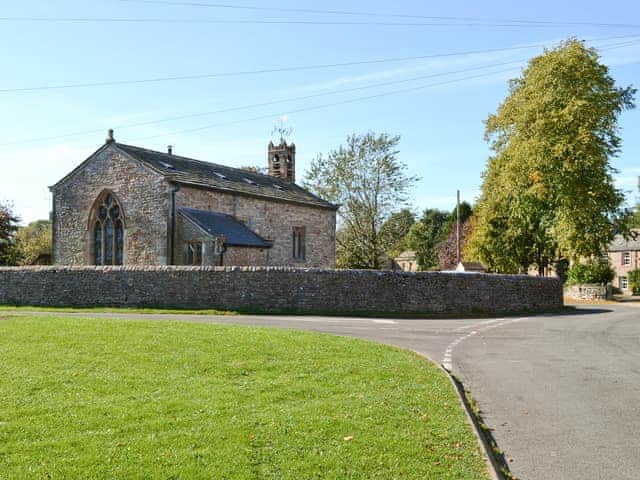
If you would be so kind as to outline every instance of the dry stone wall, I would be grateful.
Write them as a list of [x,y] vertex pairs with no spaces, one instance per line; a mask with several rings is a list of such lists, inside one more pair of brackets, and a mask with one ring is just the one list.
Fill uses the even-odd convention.
[[219,309],[272,313],[368,314],[383,315],[451,315],[481,313],[497,314],[556,311],[563,306],[562,284],[558,279],[523,276],[432,272],[412,273],[281,268],[277,267],[174,267],[170,266],[148,267],[52,267],[0,268],[0,304],[12,305],[89,307],[100,306]]

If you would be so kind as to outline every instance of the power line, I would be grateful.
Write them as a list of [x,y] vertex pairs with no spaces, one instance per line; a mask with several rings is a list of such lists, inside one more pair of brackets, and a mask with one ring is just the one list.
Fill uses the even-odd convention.
[[[489,49],[467,51],[404,57],[388,58],[336,63],[286,67],[276,67],[252,70],[246,70],[205,74],[160,77],[141,79],[121,80],[50,85],[46,85],[0,89],[0,94],[38,91],[96,87],[151,83],[218,78],[288,72],[316,70],[366,65],[390,63],[398,63],[410,61],[490,53],[512,51],[535,48],[547,45],[548,41],[527,45]],[[624,35],[595,39],[591,42],[618,39],[640,38],[640,35]]]
[[[385,86],[394,85],[443,76],[445,76],[508,65],[516,65],[524,62],[528,59],[521,59],[519,60],[478,66],[460,70],[435,73],[413,77],[406,79],[396,80],[343,89],[334,90],[313,94],[286,98],[264,102],[242,105],[215,110],[162,118],[162,119],[126,124],[116,126],[117,129],[145,126],[173,121],[206,116],[269,106],[285,103],[347,93]],[[81,135],[102,132],[104,128],[80,131],[72,133],[0,143],[0,146],[12,145],[59,139]]]
[[1,22],[32,22],[55,23],[114,23],[129,24],[133,23],[160,24],[205,24],[238,25],[287,25],[350,26],[380,26],[413,27],[490,27],[513,28],[551,28],[573,26],[587,26],[603,28],[614,28],[635,29],[640,28],[640,24],[611,24],[541,23],[480,22],[476,21],[458,22],[447,21],[429,22],[398,22],[376,21],[330,21],[308,20],[255,20],[233,19],[198,19],[186,18],[182,19],[166,18],[132,18],[122,17],[118,18],[98,17],[41,17],[26,16],[22,17],[0,17]]
[[[438,86],[448,85],[469,80],[488,77],[494,75],[513,71],[513,68],[488,73],[476,75],[435,83],[428,84],[409,88],[389,91],[373,95],[358,97],[342,101],[301,108],[275,114],[263,115],[234,121],[211,124],[200,127],[186,129],[150,136],[138,138],[134,140],[144,140],[185,133],[191,133],[210,129],[225,126],[272,118],[276,118],[286,114],[288,115],[355,103],[358,102],[418,91]],[[626,42],[623,44],[607,46],[607,49],[616,49],[635,42]]]
[[247,6],[219,3],[193,2],[185,1],[160,0],[120,0],[121,2],[157,5],[184,6],[251,11],[267,11],[285,13],[297,13],[331,15],[372,17],[421,19],[428,20],[445,20],[487,22],[495,22],[521,24],[575,26],[612,27],[637,28],[637,25],[615,23],[555,21],[545,20],[517,19],[495,19],[476,17],[444,16],[432,16],[416,14],[339,10],[330,10],[295,8]]
[[[345,89],[332,90],[315,94],[286,98],[264,102],[224,108],[216,110],[166,117],[162,119],[126,124],[115,126],[119,129],[144,126],[173,121],[199,117],[263,107],[285,103],[359,91],[385,86],[394,85],[443,76],[453,75],[461,73],[507,65],[514,65],[526,62],[528,59],[523,59],[518,60],[477,66],[459,70],[435,73],[402,79],[383,82]],[[27,139],[9,142],[0,143],[0,146],[5,146],[66,138],[86,134],[102,132],[104,128],[80,131],[52,136]],[[602,46],[601,50],[610,50],[636,44],[639,41],[627,41]],[[275,117],[273,114],[234,122],[235,123]],[[467,79],[467,78],[451,80],[452,83]],[[501,72],[492,72],[484,76],[490,76]],[[217,124],[213,126],[222,126],[227,124]],[[377,98],[377,96],[363,98]],[[469,78],[478,78],[477,75]],[[345,102],[340,102],[335,105],[339,105]],[[289,113],[297,113],[297,110]]]
[[285,112],[275,113],[242,119],[234,121],[211,124],[199,127],[186,129],[150,136],[138,138],[134,140],[143,140],[185,133],[191,133],[208,129],[266,119],[279,117],[285,114],[292,114],[305,112],[343,105],[379,98],[422,90],[433,87],[446,85],[474,79],[483,78],[502,73],[512,72],[514,68],[496,71],[486,74],[481,74],[462,78],[403,89],[389,91],[373,95],[358,97],[338,102],[334,102],[291,110]]

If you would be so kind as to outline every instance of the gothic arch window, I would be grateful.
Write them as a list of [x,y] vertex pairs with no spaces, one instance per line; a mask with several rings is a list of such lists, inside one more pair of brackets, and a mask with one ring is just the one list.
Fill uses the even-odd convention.
[[124,218],[120,204],[110,192],[106,192],[100,196],[94,207],[91,224],[93,263],[96,265],[123,265],[124,239]]

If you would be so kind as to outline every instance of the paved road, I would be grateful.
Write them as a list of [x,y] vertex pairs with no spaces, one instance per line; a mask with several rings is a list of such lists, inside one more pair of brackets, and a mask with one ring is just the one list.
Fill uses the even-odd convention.
[[365,338],[415,350],[443,364],[462,380],[481,406],[486,424],[494,429],[494,436],[506,457],[512,459],[511,470],[519,479],[640,479],[640,307],[615,305],[589,309],[583,307],[570,315],[484,320],[415,320],[367,319],[322,317],[228,316],[76,314],[83,317],[96,316],[155,319],[160,320],[178,319],[196,322],[245,324],[304,329]]

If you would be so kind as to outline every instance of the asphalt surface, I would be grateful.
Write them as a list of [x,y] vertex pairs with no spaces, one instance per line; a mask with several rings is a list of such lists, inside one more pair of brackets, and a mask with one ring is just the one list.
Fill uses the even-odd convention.
[[164,320],[179,320],[208,323],[228,323],[302,329],[363,338],[414,350],[442,364],[461,380],[480,405],[485,423],[493,429],[493,435],[508,461],[511,471],[518,479],[640,479],[640,307],[609,305],[600,307],[580,307],[573,314],[485,320],[477,319],[388,319],[276,316],[218,316],[107,314],[61,314],[72,316]]

